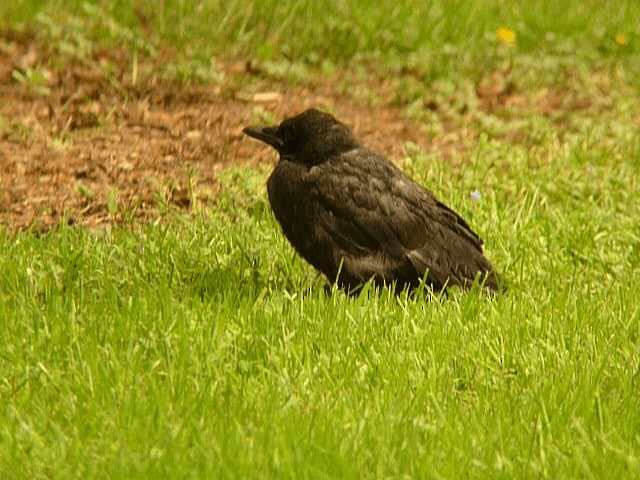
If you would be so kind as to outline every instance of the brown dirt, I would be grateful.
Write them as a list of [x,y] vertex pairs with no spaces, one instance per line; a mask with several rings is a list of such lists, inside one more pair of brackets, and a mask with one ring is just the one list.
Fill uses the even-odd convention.
[[[256,121],[256,110],[280,119],[313,106],[329,108],[350,125],[364,142],[393,156],[402,154],[397,138],[423,145],[425,141],[420,129],[401,117],[398,110],[387,106],[370,107],[334,90],[330,84],[321,82],[313,86],[291,86],[255,78],[250,83],[252,91],[226,91],[217,85],[188,85],[166,82],[153,75],[134,83],[129,73],[131,62],[116,51],[102,51],[90,62],[72,62],[61,71],[48,70],[45,79],[33,82],[19,81],[14,72],[26,73],[39,62],[43,49],[30,36],[3,31],[0,35],[0,223],[21,229],[35,224],[45,229],[64,218],[67,222],[95,226],[108,222],[125,220],[120,212],[127,212],[127,220],[148,220],[157,216],[159,197],[180,208],[190,208],[194,197],[205,204],[215,197],[217,175],[225,166],[275,161],[275,154],[241,134],[242,127]],[[226,78],[237,79],[257,74],[251,66],[227,65]],[[120,65],[114,75],[108,76],[100,64]],[[375,135],[380,125],[385,125],[386,135]]]
[[[448,123],[445,113],[441,115],[446,133],[432,139],[423,127],[401,116],[400,109],[391,105],[393,88],[389,81],[372,76],[366,83],[366,89],[382,101],[366,102],[338,87],[350,83],[314,79],[302,87],[265,77],[251,64],[220,65],[226,77],[223,85],[190,85],[164,81],[155,73],[157,64],[140,64],[138,78],[132,79],[132,58],[120,50],[97,51],[92,58],[67,62],[62,69],[46,68],[51,49],[28,33],[0,30],[0,223],[20,230],[34,225],[45,229],[63,220],[93,227],[116,221],[147,221],[159,217],[159,204],[167,203],[182,209],[191,209],[194,200],[206,205],[215,199],[218,175],[226,166],[275,161],[275,153],[242,135],[241,130],[264,114],[278,120],[314,106],[328,109],[352,127],[363,143],[394,158],[402,156],[407,142],[445,154],[465,149],[477,134],[471,125],[471,116],[462,112],[464,127]],[[487,112],[512,107],[528,109],[527,99],[515,90],[507,72],[493,72],[476,90],[480,107]],[[536,110],[563,108],[560,96],[549,94],[536,106]],[[440,107],[432,101],[425,106],[435,112]]]

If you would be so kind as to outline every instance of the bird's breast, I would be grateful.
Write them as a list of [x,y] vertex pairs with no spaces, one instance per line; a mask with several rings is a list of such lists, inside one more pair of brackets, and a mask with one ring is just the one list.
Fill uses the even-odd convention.
[[307,168],[303,165],[284,160],[280,160],[268,180],[267,187],[269,200],[272,210],[284,233],[297,249],[304,238],[308,237],[308,231],[313,221],[310,193],[306,185],[305,175]]

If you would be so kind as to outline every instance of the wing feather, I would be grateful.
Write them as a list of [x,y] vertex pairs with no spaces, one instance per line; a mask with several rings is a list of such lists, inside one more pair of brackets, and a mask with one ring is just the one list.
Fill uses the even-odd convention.
[[492,268],[482,253],[482,240],[457,213],[436,199],[434,195],[411,180],[382,156],[363,148],[359,148],[311,168],[307,175],[307,185],[317,210],[314,214],[316,235],[325,237],[334,247],[334,262],[342,262],[343,274],[351,281],[364,281],[373,276],[386,281],[396,280],[404,284],[417,284],[428,269],[428,278],[434,287],[441,288],[447,283],[465,285],[471,283],[478,272],[491,272]]

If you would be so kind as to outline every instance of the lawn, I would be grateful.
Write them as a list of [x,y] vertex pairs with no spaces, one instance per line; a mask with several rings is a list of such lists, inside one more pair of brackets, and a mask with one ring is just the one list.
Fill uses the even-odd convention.
[[[0,229],[0,478],[640,478],[640,67],[640,27],[631,0],[603,8],[600,2],[516,3],[405,0],[386,7],[369,2],[165,1],[72,2],[27,0],[0,5],[0,64],[27,41],[39,54],[27,67],[16,64],[0,85],[0,211],[4,219]],[[236,162],[216,160],[214,189],[204,202],[196,178],[206,175],[206,162],[189,172],[185,185],[133,183],[101,190],[78,176],[72,194],[85,203],[55,217],[56,224],[26,223],[14,211],[21,202],[39,202],[34,193],[9,189],[28,172],[2,165],[35,152],[77,156],[73,146],[95,144],[127,123],[97,108],[98,120],[87,129],[49,130],[16,115],[27,105],[58,101],[53,76],[75,64],[104,69],[114,111],[138,99],[136,88],[154,90],[143,78],[162,78],[163,90],[216,92],[230,109],[246,108],[231,121],[219,149],[242,153],[243,139],[232,137],[246,119],[279,120],[288,103],[236,106],[239,92],[278,91],[285,97],[311,91],[349,122],[371,124],[370,111],[393,115],[415,134],[381,142],[397,165],[463,215],[484,240],[486,254],[510,288],[495,299],[475,290],[434,297],[368,289],[355,298],[325,287],[324,279],[294,253],[271,214],[264,187],[274,155],[257,149]],[[157,188],[145,206],[124,202],[125,189]],[[259,73],[234,75],[228,66],[250,62]],[[370,138],[386,135],[384,123],[373,120],[374,129],[359,128]],[[98,61],[104,49],[120,54],[117,65]],[[129,144],[120,142],[113,161],[126,163]],[[40,175],[56,197],[55,171]],[[6,91],[26,96],[19,111]],[[172,201],[174,191],[184,191],[185,200]]]

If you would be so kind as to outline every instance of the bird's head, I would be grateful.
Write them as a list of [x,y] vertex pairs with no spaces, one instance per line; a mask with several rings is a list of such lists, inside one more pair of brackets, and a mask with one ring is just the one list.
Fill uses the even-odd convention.
[[323,162],[331,156],[355,148],[357,144],[350,129],[331,115],[315,109],[309,109],[299,115],[286,119],[278,126],[250,127],[243,129],[244,133],[265,143],[276,149],[280,154],[280,158],[310,165],[315,165]]

